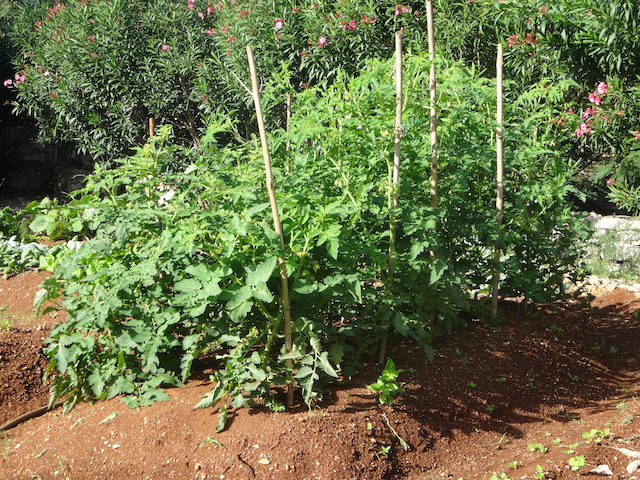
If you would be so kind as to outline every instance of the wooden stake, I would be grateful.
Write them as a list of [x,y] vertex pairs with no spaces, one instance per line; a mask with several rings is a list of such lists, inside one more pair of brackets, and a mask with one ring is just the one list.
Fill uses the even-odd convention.
[[[392,210],[390,217],[390,231],[389,254],[388,269],[386,283],[387,292],[390,292],[393,283],[394,271],[396,256],[396,238],[397,222],[393,209],[397,208],[399,204],[399,182],[401,155],[401,140],[403,136],[402,118],[403,110],[403,92],[402,88],[403,76],[402,45],[402,32],[398,31],[395,35],[395,47],[396,55],[395,68],[396,94],[396,108],[394,136],[394,154],[392,176],[390,206]],[[379,360],[380,365],[384,363],[386,352],[387,336],[385,335],[381,341]]]
[[429,57],[431,63],[430,70],[429,90],[430,94],[430,136],[431,154],[430,191],[432,208],[438,207],[438,162],[437,139],[437,115],[436,104],[437,100],[436,89],[437,84],[435,60],[435,43],[432,0],[425,0],[427,16],[428,45]]
[[286,92],[286,136],[287,134],[286,150],[287,154],[285,166],[285,173],[288,174],[290,173],[290,168],[289,155],[291,148],[291,143],[289,135],[290,133],[291,113],[292,103],[292,96],[290,92]]
[[149,125],[149,135],[150,137],[154,137],[155,135],[155,118],[153,117],[149,117],[148,123]]
[[497,110],[496,143],[497,160],[496,169],[497,194],[496,199],[496,222],[499,236],[494,247],[494,260],[492,284],[492,302],[491,319],[497,319],[497,311],[499,288],[500,260],[500,237],[502,228],[504,191],[503,179],[504,175],[503,154],[503,78],[503,51],[502,44],[498,44],[498,49],[496,62],[497,90]]
[[[265,166],[266,182],[266,187],[268,192],[274,223],[274,228],[279,237],[280,244],[280,248],[284,250],[284,239],[273,182],[271,163],[262,108],[257,75],[253,53],[251,46],[247,45],[246,49],[249,63],[252,85],[252,94],[255,106]],[[279,268],[281,283],[284,325],[285,347],[285,352],[289,354],[292,350],[291,321],[291,312],[289,296],[288,279],[284,258],[279,257]],[[293,380],[289,381],[287,389],[287,397],[286,402],[289,407],[293,404]],[[292,360],[288,359],[286,362],[287,368],[292,369],[293,365]]]

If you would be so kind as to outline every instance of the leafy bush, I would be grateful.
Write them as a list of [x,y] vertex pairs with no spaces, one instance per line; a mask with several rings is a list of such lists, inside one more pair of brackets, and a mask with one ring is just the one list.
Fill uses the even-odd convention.
[[[262,61],[261,70],[265,74],[284,68],[294,73],[293,87],[299,89],[311,84],[330,84],[341,66],[354,73],[369,58],[388,54],[393,48],[392,33],[399,27],[421,24],[415,10],[408,6],[399,9],[394,2],[325,2],[299,6],[291,0],[280,0],[276,2],[224,1],[212,4],[203,0],[116,0],[70,0],[64,3],[57,0],[24,5],[14,17],[13,39],[19,51],[15,63],[19,71],[14,79],[8,79],[18,91],[17,109],[38,119],[43,140],[62,139],[74,141],[79,148],[89,152],[97,159],[112,160],[131,152],[131,147],[145,143],[147,117],[155,117],[158,124],[172,124],[179,141],[198,147],[209,115],[216,111],[231,112],[241,121],[236,131],[227,135],[248,138],[252,131],[253,112],[246,100],[246,94],[238,79],[247,83],[245,45],[252,43]],[[270,116],[271,121],[282,124],[284,117]]]

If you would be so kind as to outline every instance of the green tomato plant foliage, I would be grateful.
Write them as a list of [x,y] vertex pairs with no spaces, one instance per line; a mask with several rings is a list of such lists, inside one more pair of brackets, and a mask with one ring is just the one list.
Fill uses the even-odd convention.
[[401,382],[398,381],[398,375],[404,371],[403,369],[397,369],[393,360],[389,358],[381,374],[376,381],[368,386],[370,390],[378,394],[380,403],[388,406],[392,405],[396,397],[405,392]]
[[[272,226],[258,139],[228,143],[242,121],[220,113],[209,125],[197,149],[179,145],[169,125],[159,128],[158,135],[110,170],[99,165],[77,200],[76,228],[87,228],[89,240],[67,255],[44,285],[42,300],[60,301],[70,318],[52,331],[46,351],[54,372],[52,401],[66,395],[68,409],[81,400],[123,396],[130,405],[147,404],[167,397],[160,388],[185,382],[197,357],[215,357],[221,366],[212,377],[216,386],[197,407],[218,406],[223,429],[227,409],[251,404],[261,397],[272,409],[282,409],[278,387],[293,379],[307,405],[320,398],[324,383],[353,376],[362,360],[390,330],[415,340],[431,358],[435,338],[464,324],[459,312],[477,308],[476,298],[489,289],[494,245],[498,241],[504,253],[503,290],[541,302],[562,294],[561,278],[580,276],[579,255],[587,233],[583,218],[570,212],[568,199],[573,171],[563,159],[563,146],[555,143],[553,98],[561,97],[570,82],[551,87],[545,82],[523,95],[508,89],[512,99],[506,110],[507,194],[503,230],[495,226],[493,165],[495,161],[494,84],[457,62],[440,61],[440,205],[432,209],[429,193],[429,147],[428,60],[425,53],[406,56],[404,135],[399,207],[393,207],[391,182],[395,102],[391,61],[368,61],[356,77],[338,70],[331,85],[310,86],[293,96],[290,127],[271,130],[269,138],[285,242],[283,250]],[[277,259],[283,258],[291,286],[293,349],[285,353],[281,329],[283,319]],[[264,88],[265,112],[278,112],[295,78],[288,69],[275,70]],[[395,268],[389,271],[390,218],[397,220]],[[42,221],[36,215],[30,227],[46,227],[59,218],[46,211]]]

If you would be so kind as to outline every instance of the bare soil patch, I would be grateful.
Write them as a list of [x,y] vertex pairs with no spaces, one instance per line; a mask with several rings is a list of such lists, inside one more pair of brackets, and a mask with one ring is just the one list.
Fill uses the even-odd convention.
[[[399,338],[392,340],[387,353],[404,372],[400,376],[406,391],[391,408],[380,406],[376,396],[365,387],[378,376],[380,368],[372,365],[350,383],[333,388],[319,407],[310,411],[302,406],[281,414],[255,409],[235,411],[228,430],[215,434],[216,413],[192,408],[211,387],[205,371],[182,388],[170,390],[171,401],[131,410],[117,399],[79,406],[66,416],[57,409],[0,434],[0,479],[130,480],[147,479],[242,479],[303,480],[452,479],[489,480],[495,472],[513,478],[536,478],[538,465],[545,479],[581,478],[597,466],[607,465],[614,479],[640,478],[640,471],[626,470],[633,459],[617,448],[640,451],[640,302],[634,293],[619,289],[599,295],[590,306],[577,298],[522,313],[514,302],[502,305],[504,322],[490,329],[471,319],[467,329],[438,341],[435,362],[428,362],[420,348]],[[33,320],[33,297],[45,274],[32,272],[0,280],[0,317],[10,320],[10,328],[0,331],[0,423],[46,403],[48,394],[40,379],[47,363],[42,353],[43,341],[52,325],[63,317]],[[583,456],[586,464],[577,471],[569,469],[568,460]],[[583,438],[584,432],[598,431],[604,434],[608,428],[610,436]],[[405,452],[398,437],[411,447]]]

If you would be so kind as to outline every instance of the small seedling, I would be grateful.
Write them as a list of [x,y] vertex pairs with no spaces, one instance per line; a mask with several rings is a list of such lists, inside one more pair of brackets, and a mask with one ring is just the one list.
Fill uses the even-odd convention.
[[396,397],[405,391],[402,387],[403,382],[398,382],[397,378],[404,370],[396,368],[395,364],[392,359],[388,359],[385,367],[377,381],[367,387],[372,391],[378,394],[378,397],[381,404],[392,405]]
[[571,457],[568,462],[568,464],[571,468],[571,470],[576,471],[585,466],[585,457],[583,456],[577,456],[575,457]]
[[491,414],[495,411],[495,407],[491,405],[487,405],[485,408],[485,411],[490,414]]
[[604,431],[596,429],[593,429],[587,432],[582,432],[582,438],[593,441],[594,443],[599,444],[607,437],[611,436],[610,429],[606,428]]
[[539,451],[543,453],[546,453],[549,449],[542,444],[540,443],[529,443],[527,449],[532,452]]
[[501,383],[505,383],[507,381],[506,377],[499,377],[495,379],[496,382]]
[[518,468],[518,461],[507,462],[507,466],[512,469],[515,470]]
[[467,386],[471,388],[476,388],[477,386],[477,384],[475,382],[471,381],[467,383]]
[[552,441],[553,445],[557,445],[561,443],[563,441],[559,438],[557,438]]
[[575,375],[568,373],[567,376],[575,383],[579,383],[580,381],[580,376],[576,375]]
[[542,466],[538,465],[536,467],[536,473],[535,475],[537,480],[541,480],[545,478],[545,473]]
[[580,443],[581,442],[579,442],[569,445],[567,450],[563,450],[563,453],[568,454],[570,455],[575,453],[575,450]]
[[384,455],[387,458],[390,452],[391,446],[381,446],[380,452],[379,453],[380,455]]
[[373,429],[373,424],[371,422],[367,422],[367,423],[366,427],[368,431],[372,431]]
[[491,480],[511,480],[505,473],[501,473],[499,474],[494,472],[490,479]]
[[213,444],[224,448],[224,446],[219,440],[208,437],[200,444],[200,446],[204,446],[209,444]]

